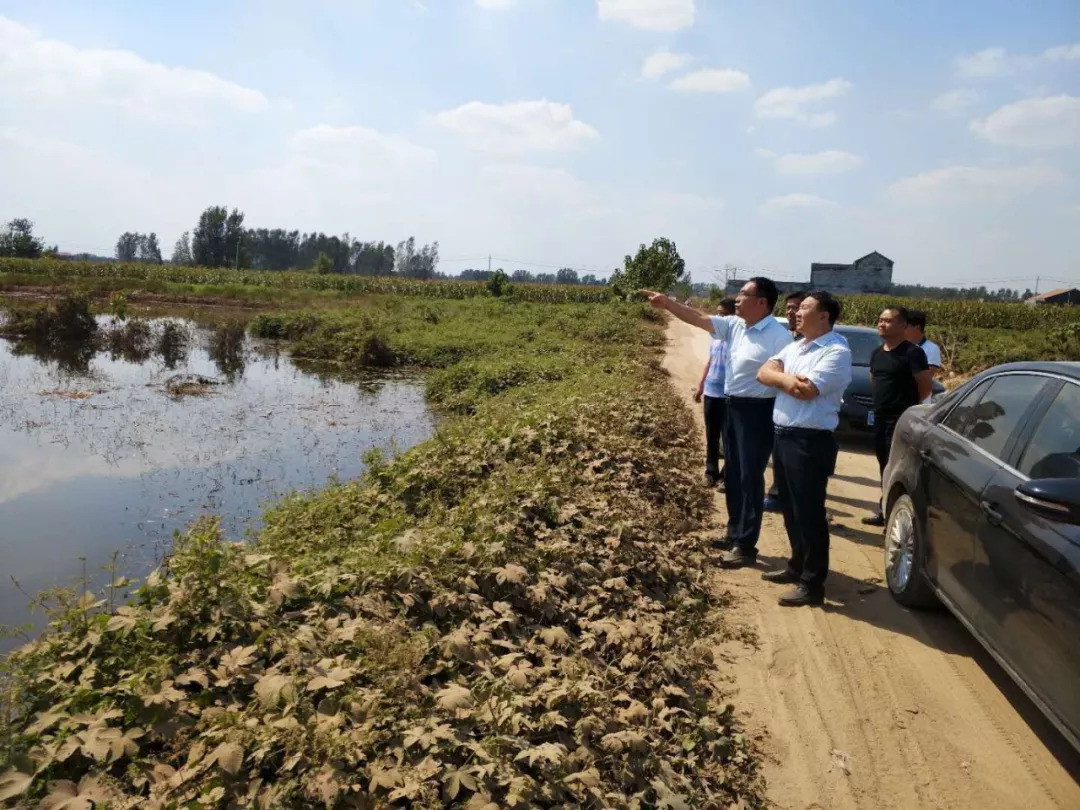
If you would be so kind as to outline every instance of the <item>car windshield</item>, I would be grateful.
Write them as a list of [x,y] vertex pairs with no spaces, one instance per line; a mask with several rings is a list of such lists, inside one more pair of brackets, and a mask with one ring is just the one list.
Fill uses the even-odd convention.
[[852,366],[869,366],[872,351],[882,344],[882,339],[876,334],[871,332],[853,331],[839,329],[840,334],[847,340],[852,354]]

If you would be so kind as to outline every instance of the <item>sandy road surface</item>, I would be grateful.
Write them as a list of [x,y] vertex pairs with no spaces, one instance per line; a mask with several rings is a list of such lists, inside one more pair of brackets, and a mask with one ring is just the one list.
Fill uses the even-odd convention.
[[[836,476],[830,483],[828,505],[834,526],[826,607],[793,609],[778,607],[776,597],[784,587],[762,582],[759,570],[717,571],[715,587],[736,597],[727,619],[757,637],[756,647],[732,640],[720,652],[724,676],[730,679],[732,699],[764,751],[770,801],[783,810],[913,809],[924,808],[995,810],[1080,807],[1080,758],[955,619],[943,612],[910,612],[895,603],[882,584],[882,535],[864,531],[859,522],[877,499],[877,466],[869,449],[842,445]],[[672,320],[665,366],[693,409],[692,395],[707,356],[708,339],[704,332]],[[767,515],[760,546],[760,570],[783,563],[789,549],[780,516]],[[724,524],[722,495],[718,495],[716,523]]]

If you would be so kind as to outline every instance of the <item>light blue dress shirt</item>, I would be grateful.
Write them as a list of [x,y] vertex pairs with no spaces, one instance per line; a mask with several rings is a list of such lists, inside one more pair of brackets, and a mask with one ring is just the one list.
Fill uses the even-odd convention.
[[812,381],[819,391],[819,397],[804,402],[778,389],[773,412],[773,423],[778,426],[833,431],[837,428],[843,393],[852,380],[851,352],[846,340],[839,334],[831,331],[811,341],[801,340],[786,347],[773,358],[781,363],[785,373],[803,376]]
[[726,361],[726,342],[714,338],[711,342],[708,372],[704,381],[703,394],[711,398],[721,398],[725,396]]
[[792,343],[792,338],[786,327],[773,317],[765,317],[749,329],[741,316],[711,316],[714,338],[727,341],[727,360],[725,382],[725,394],[729,397],[772,399],[776,396],[776,389],[763,385],[757,381],[757,375],[762,365]]

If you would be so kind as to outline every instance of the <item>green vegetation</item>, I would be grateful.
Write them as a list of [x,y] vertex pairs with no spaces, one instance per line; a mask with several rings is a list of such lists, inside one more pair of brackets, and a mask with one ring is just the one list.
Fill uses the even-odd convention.
[[710,679],[717,604],[704,585],[707,566],[693,536],[707,515],[708,501],[685,458],[698,451],[690,419],[658,365],[663,325],[654,311],[631,304],[544,305],[490,298],[448,302],[385,297],[347,311],[263,316],[251,326],[257,334],[293,337],[295,354],[349,364],[419,364],[435,367],[428,391],[447,411],[435,438],[392,460],[373,456],[365,478],[287,500],[271,511],[253,544],[224,544],[213,521],[199,524],[179,539],[166,567],[150,576],[127,605],[117,605],[122,581],[103,595],[59,592],[43,598],[52,630],[4,660],[0,729],[0,801],[33,802],[50,795],[50,806],[247,807],[686,807],[764,806],[755,762]]
[[1080,307],[1032,306],[976,301],[949,301],[929,299],[914,299],[883,295],[842,296],[843,318],[848,323],[876,325],[878,317],[886,306],[898,304],[926,312],[930,323],[939,326],[1016,330],[1042,329],[1080,322]]
[[[14,284],[23,278],[53,285],[78,284],[102,290],[118,289],[180,292],[184,289],[168,289],[171,284],[187,285],[193,293],[211,292],[215,287],[237,291],[263,288],[265,298],[273,298],[281,292],[309,291],[350,295],[391,294],[430,298],[459,299],[490,296],[488,289],[480,282],[421,280],[399,276],[383,277],[328,273],[259,271],[167,265],[163,266],[147,263],[86,262],[50,259],[32,260],[0,259],[0,284]],[[610,288],[603,286],[514,284],[514,296],[519,300],[549,303],[600,302],[611,298]]]
[[[674,242],[665,238],[658,238],[648,247],[643,242],[634,256],[626,255],[624,261],[624,267],[615,271],[611,278],[611,285],[625,293],[631,293],[641,289],[668,291],[679,281],[684,280],[685,262],[678,253]],[[690,294],[683,291],[683,298]]]

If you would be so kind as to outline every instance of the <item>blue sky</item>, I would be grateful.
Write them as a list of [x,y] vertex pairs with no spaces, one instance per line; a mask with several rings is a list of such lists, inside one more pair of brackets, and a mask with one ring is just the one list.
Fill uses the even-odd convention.
[[725,264],[787,278],[806,278],[810,261],[847,261],[876,249],[896,260],[896,281],[1034,285],[1036,276],[1080,284],[1080,7],[1074,0],[1017,7],[1014,2],[723,2],[711,0],[243,0],[236,2],[0,2],[0,218],[31,216],[44,236],[67,250],[109,251],[123,230],[156,231],[167,249],[209,203],[239,206],[253,225],[345,232],[364,239],[441,241],[444,271],[487,264],[470,257],[487,255],[605,274],[640,242],[666,235],[676,241],[696,280],[711,281]]

